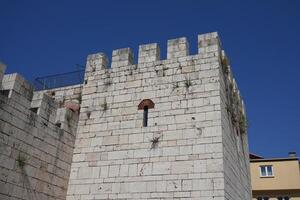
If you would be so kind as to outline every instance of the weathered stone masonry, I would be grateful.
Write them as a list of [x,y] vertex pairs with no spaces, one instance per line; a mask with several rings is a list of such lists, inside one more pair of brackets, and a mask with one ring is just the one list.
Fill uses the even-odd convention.
[[33,87],[18,74],[11,74],[3,76],[0,98],[0,200],[13,199],[39,200],[42,199],[53,200],[66,198],[69,177],[78,118],[78,114],[67,108],[61,107],[49,96],[41,92],[33,92]]
[[[229,62],[221,46],[217,32],[198,36],[198,55],[189,55],[189,45],[186,38],[168,40],[167,60],[160,60],[160,49],[156,43],[139,46],[138,63],[134,65],[134,56],[130,48],[114,50],[110,65],[106,54],[99,53],[88,56],[84,84],[33,93],[28,83],[18,75],[5,75],[2,82],[2,92],[0,110],[1,149],[0,156],[0,199],[66,199],[70,200],[89,199],[164,199],[245,200],[251,199],[251,192],[249,172],[248,147],[244,106],[230,69]],[[20,168],[19,155],[26,154],[25,165]],[[143,126],[145,119],[145,106],[147,106],[147,127]],[[0,67],[0,80],[4,72],[4,66]],[[79,103],[81,108],[78,120],[77,115]]]
[[[160,50],[158,44],[148,44],[139,46],[138,64],[133,63],[133,52],[128,48],[120,49],[113,51],[111,67],[109,67],[108,58],[102,53],[89,55],[86,68],[85,84],[83,85],[81,109],[75,146],[67,199],[203,199],[237,199],[251,199],[251,194],[249,178],[247,136],[239,131],[238,127],[231,125],[237,116],[232,117],[233,110],[229,110],[229,104],[239,108],[240,112],[244,113],[242,102],[238,94],[237,88],[231,74],[227,58],[221,48],[219,38],[215,32],[198,36],[199,54],[189,56],[188,42],[186,38],[181,38],[168,41],[167,60],[160,60]],[[143,128],[143,111],[137,107],[145,99],[149,99],[155,103],[154,109],[149,109],[148,126]],[[229,93],[236,95],[235,105],[229,97]]]

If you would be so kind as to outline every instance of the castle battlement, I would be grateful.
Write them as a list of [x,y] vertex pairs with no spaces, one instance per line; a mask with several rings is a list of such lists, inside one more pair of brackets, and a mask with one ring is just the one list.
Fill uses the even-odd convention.
[[217,32],[198,35],[198,54],[190,55],[188,38],[183,37],[167,40],[166,59],[161,59],[160,48],[157,43],[139,45],[137,60],[129,47],[113,50],[111,60],[103,53],[96,53],[87,56],[84,80],[82,84],[39,91],[35,91],[31,84],[18,74],[4,74],[5,66],[0,64],[0,147],[4,147],[0,154],[0,187],[4,188],[0,193],[0,198],[55,200],[110,199],[137,199],[141,200],[160,199],[214,199],[251,200],[251,193],[249,171],[249,158],[246,117],[244,103],[233,75],[229,60],[224,51]]
[[[112,57],[112,62],[110,66],[109,62],[109,58],[103,53],[92,54],[87,57],[85,81],[82,94],[85,95],[94,93],[98,91],[116,92],[122,89],[129,89],[131,80],[140,80],[145,81],[141,74],[146,72],[150,74],[149,78],[156,77],[164,77],[164,80],[173,84],[175,80],[169,80],[175,73],[178,85],[184,85],[187,78],[191,81],[197,81],[198,78],[189,73],[195,70],[206,70],[214,68],[219,69],[224,76],[222,76],[229,90],[233,92],[235,96],[235,104],[245,113],[244,103],[243,102],[231,69],[229,60],[222,48],[219,36],[217,32],[211,32],[213,33],[199,34],[198,37],[198,54],[194,55],[189,55],[189,44],[186,37],[182,37],[168,40],[167,53],[167,59],[163,60],[160,60],[160,46],[156,43],[144,44],[139,46],[138,59],[138,63],[134,64],[134,58],[133,51],[129,48],[125,48],[113,50]],[[86,100],[90,101],[90,99],[84,99],[84,97],[82,106],[85,111]],[[170,90],[172,90],[172,86],[170,83]],[[139,81],[134,81],[137,85]]]
[[0,81],[1,79],[0,84],[0,89],[2,89],[2,80],[6,69],[6,65],[4,65],[4,64],[0,62]]
[[[68,123],[73,125],[73,133],[75,136],[76,125],[78,118],[75,113],[77,111],[73,111],[66,107],[60,107],[59,103],[52,97],[48,95],[47,91],[35,92],[33,86],[19,74],[15,73],[13,74],[8,74],[4,75],[2,81],[0,81],[2,84],[2,89],[0,90],[4,99],[6,96],[6,102],[8,101],[15,102],[13,103],[16,107],[16,108],[25,113],[33,112],[43,120],[46,124],[50,123],[54,125],[56,124],[60,127],[61,124],[66,125],[66,119],[76,121]],[[68,131],[71,131],[71,126],[63,126],[61,127],[65,129],[68,127]],[[2,71],[4,72],[4,67],[2,67]],[[72,113],[74,112],[74,116]]]
[[[87,59],[89,63],[89,64],[102,66],[94,69],[113,68],[131,65],[135,65],[134,60],[134,56],[133,52],[131,48],[127,47],[128,48],[124,48],[113,50],[111,59],[112,61],[110,66],[107,60],[109,60],[105,53],[98,53],[89,55]],[[167,60],[173,59],[177,59],[190,56],[189,51],[189,43],[186,37],[179,37],[181,38],[171,39],[167,41]],[[216,49],[221,49],[220,44],[218,33],[214,32],[210,33],[198,35],[198,54],[202,56],[210,52],[215,52]],[[167,61],[160,60],[160,49],[159,44],[155,43],[148,44],[144,44],[139,46],[138,55],[138,63],[135,64],[140,64],[152,62],[161,61],[161,63],[166,63]]]

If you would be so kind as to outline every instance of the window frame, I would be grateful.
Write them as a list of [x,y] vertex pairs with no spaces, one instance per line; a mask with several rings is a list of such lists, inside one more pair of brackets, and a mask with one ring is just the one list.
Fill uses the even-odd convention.
[[280,196],[276,198],[279,200],[290,200],[290,197],[288,196]]
[[269,200],[271,198],[264,196],[266,197],[258,197],[255,199],[260,200]]
[[[273,165],[260,165],[259,168],[260,173],[260,177],[263,178],[274,177],[274,174]],[[262,168],[264,168],[266,173],[266,175],[263,175],[262,172]],[[272,174],[269,174],[268,169],[268,167],[271,167],[271,170]]]

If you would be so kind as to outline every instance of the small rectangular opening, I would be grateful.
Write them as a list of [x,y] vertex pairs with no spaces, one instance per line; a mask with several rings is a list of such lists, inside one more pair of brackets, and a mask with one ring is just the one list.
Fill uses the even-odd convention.
[[1,90],[0,93],[2,95],[8,97],[9,95],[10,90]]
[[32,112],[37,113],[38,111],[38,107],[34,107],[36,108],[30,108],[30,109]]
[[144,107],[143,120],[143,127],[147,127],[148,125],[148,106],[146,106]]
[[55,125],[60,128],[61,128],[61,123],[59,122],[58,121]]

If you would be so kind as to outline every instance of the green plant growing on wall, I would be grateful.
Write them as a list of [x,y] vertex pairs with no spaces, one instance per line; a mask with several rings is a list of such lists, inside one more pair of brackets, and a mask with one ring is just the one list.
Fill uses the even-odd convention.
[[238,121],[238,118],[235,112],[233,111],[231,114],[231,118],[233,125],[236,125]]
[[222,70],[225,75],[228,75],[230,71],[229,72],[229,67],[228,60],[226,58],[222,58],[221,63]]
[[179,88],[179,85],[177,81],[176,83],[172,84],[172,92]]
[[230,104],[227,103],[225,107],[226,110],[228,114],[230,114],[234,111],[233,110]]
[[103,103],[100,105],[103,111],[106,111],[108,109],[108,105],[106,99],[105,99]]
[[186,78],[184,83],[186,88],[188,89],[188,88],[192,86],[192,83],[190,79],[188,78]]
[[27,158],[23,155],[19,153],[19,154],[16,161],[17,161],[17,164],[19,168],[23,169],[26,164],[26,162]]
[[246,133],[248,126],[247,118],[246,118],[244,114],[240,111],[239,125],[240,133],[244,134],[245,133]]
[[233,92],[232,93],[232,103],[236,105],[240,104],[239,103],[239,97],[237,92],[235,91]]
[[151,144],[151,149],[155,149],[158,145],[160,136],[156,137],[154,137],[154,138],[150,140]]
[[227,89],[228,95],[228,103],[227,103],[225,108],[229,115],[231,119],[232,123],[232,125],[238,129],[241,134],[243,134],[247,132],[247,129],[248,125],[246,117],[242,110],[242,106],[240,98],[238,93],[235,89],[234,91],[234,86],[232,82],[231,81],[228,85],[228,91]]

